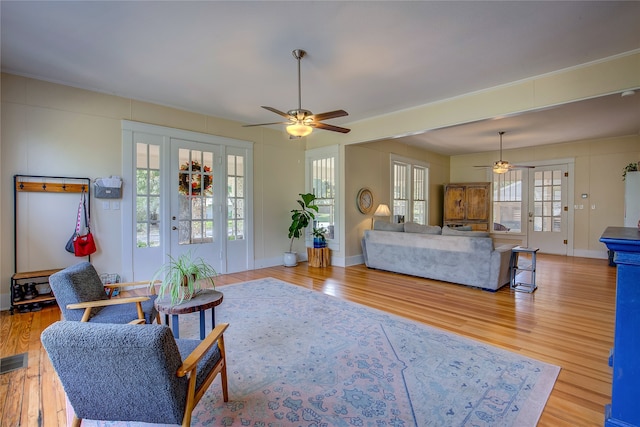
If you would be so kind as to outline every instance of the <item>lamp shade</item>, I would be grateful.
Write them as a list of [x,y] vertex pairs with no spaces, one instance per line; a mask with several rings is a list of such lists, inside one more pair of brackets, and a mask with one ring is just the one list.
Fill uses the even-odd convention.
[[391,216],[391,213],[389,207],[385,204],[379,204],[374,214],[374,216]]
[[293,123],[295,124],[288,125],[286,128],[287,133],[290,135],[297,137],[303,137],[309,135],[312,131],[313,127],[300,123]]

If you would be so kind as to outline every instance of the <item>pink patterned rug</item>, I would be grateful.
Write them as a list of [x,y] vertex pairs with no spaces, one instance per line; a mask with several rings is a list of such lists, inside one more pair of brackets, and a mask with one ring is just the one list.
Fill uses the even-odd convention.
[[[217,288],[224,293],[224,302],[216,308],[216,321],[231,323],[225,335],[228,367],[230,400],[226,405],[222,400],[219,379],[211,386],[194,411],[192,426],[241,426],[264,427],[289,426],[319,427],[338,426],[404,427],[413,426],[535,426],[556,380],[560,367],[548,364],[396,316],[269,278]],[[199,338],[199,318],[197,314],[180,316],[180,337]],[[149,424],[130,422],[98,422],[84,420],[82,426],[143,426]]]

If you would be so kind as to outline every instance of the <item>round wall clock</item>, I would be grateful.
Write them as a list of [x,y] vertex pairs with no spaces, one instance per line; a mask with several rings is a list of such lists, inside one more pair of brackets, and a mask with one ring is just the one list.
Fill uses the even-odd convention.
[[371,191],[367,188],[363,188],[358,191],[356,202],[359,211],[364,214],[368,214],[372,210],[373,206],[373,196]]

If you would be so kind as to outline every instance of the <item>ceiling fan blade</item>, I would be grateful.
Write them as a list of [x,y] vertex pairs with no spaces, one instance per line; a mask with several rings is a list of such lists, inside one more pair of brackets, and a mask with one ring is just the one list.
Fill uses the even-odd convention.
[[516,168],[535,168],[535,166],[523,165],[511,165],[511,167]]
[[272,107],[266,106],[260,106],[263,108],[272,112],[288,119],[295,119],[295,117],[293,117],[290,115],[286,113],[276,109]]
[[242,125],[242,127],[248,127],[263,126],[281,124],[290,124],[290,122],[273,122],[269,123],[251,124],[246,125]]
[[317,121],[321,121],[325,120],[339,117],[348,116],[347,112],[343,110],[334,110],[336,111],[327,112],[313,115],[314,120]]
[[315,127],[321,129],[338,132],[343,133],[349,133],[350,129],[333,125],[317,122],[315,122],[310,124],[310,126]]

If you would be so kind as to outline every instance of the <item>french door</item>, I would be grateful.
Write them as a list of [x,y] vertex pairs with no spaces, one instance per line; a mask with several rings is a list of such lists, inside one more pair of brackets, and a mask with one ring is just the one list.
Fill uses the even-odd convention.
[[126,173],[123,194],[122,275],[125,280],[147,281],[169,257],[175,258],[188,252],[209,262],[219,274],[253,269],[252,212],[252,144],[227,138],[132,122],[123,121],[123,168]]
[[177,139],[171,139],[171,173],[169,197],[169,242],[170,253],[173,259],[188,252],[195,256],[200,257],[213,266],[216,271],[222,271],[222,241],[224,234],[222,211],[221,207],[223,202],[221,146],[199,143]]
[[568,241],[568,211],[567,190],[568,186],[567,165],[555,165],[551,166],[537,166],[529,171],[528,224],[528,247],[538,247],[541,252],[554,254],[567,255]]

